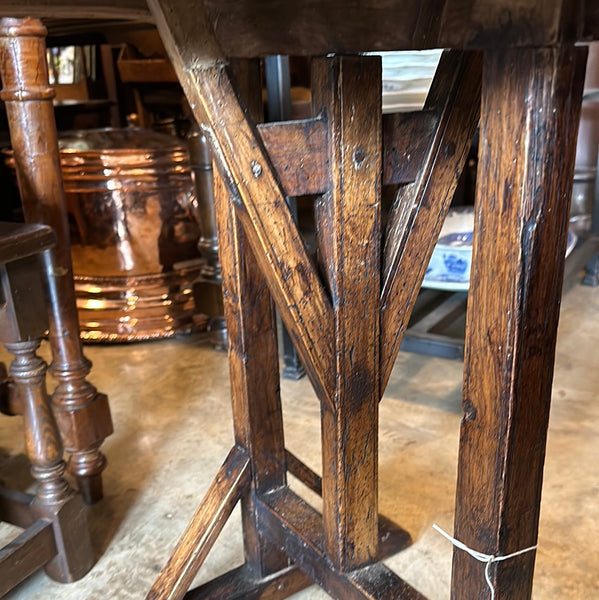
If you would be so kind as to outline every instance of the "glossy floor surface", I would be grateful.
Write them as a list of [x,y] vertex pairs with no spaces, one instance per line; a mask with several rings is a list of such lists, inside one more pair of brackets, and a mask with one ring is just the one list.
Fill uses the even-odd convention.
[[[40,571],[8,596],[14,600],[61,600],[143,599],[233,442],[226,354],[214,352],[203,340],[184,338],[143,344],[87,347],[85,352],[94,363],[92,382],[110,397],[116,432],[103,445],[110,464],[105,473],[105,500],[89,509],[89,521],[98,557],[97,565],[82,581],[69,585],[54,584]],[[599,289],[575,286],[565,294],[562,308],[534,589],[535,600],[599,598]],[[410,531],[414,541],[412,547],[388,560],[387,564],[432,600],[448,599],[452,548],[431,526],[434,522],[451,532],[458,437],[461,414],[461,363],[401,352],[381,407],[380,446],[380,511]],[[287,446],[319,471],[319,409],[307,380],[282,382]],[[0,478],[24,488],[29,481],[19,418],[2,417],[0,421]],[[242,561],[239,514],[234,513],[197,578],[204,581]],[[328,598],[314,586],[294,597],[300,600]],[[12,532],[8,526],[0,526],[0,541]]]

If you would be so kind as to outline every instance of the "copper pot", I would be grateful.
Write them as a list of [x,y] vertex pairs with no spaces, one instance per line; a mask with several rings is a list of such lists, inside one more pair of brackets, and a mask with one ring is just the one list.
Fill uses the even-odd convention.
[[82,338],[87,341],[132,341],[168,337],[202,324],[202,319],[194,316],[192,285],[199,275],[202,265],[197,248],[199,230],[189,208],[194,199],[194,188],[191,177],[187,149],[177,138],[137,128],[75,131],[60,136],[60,152],[65,191],[71,225],[71,240],[73,267]]

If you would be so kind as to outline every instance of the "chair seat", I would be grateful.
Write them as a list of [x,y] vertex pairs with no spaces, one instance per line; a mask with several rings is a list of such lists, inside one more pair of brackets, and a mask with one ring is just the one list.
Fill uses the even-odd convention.
[[36,254],[51,247],[55,244],[56,238],[55,234],[50,226],[39,224],[31,224],[0,222],[0,263],[5,264],[11,262]]

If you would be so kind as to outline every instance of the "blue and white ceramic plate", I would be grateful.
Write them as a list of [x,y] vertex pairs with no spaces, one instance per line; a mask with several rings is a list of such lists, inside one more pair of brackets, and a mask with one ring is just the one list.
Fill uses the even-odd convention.
[[[469,281],[472,257],[472,244],[474,215],[472,207],[451,209],[449,212],[428,266],[422,286],[427,288],[451,291],[468,291]],[[569,230],[567,244],[566,257],[570,254],[577,242],[577,236]]]

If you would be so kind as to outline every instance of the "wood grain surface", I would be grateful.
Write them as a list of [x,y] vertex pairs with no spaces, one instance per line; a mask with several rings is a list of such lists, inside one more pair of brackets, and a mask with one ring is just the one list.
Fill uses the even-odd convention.
[[[586,52],[583,48],[563,47],[550,49],[517,49],[487,53],[485,57],[473,263],[468,311],[464,379],[464,418],[461,429],[455,524],[455,537],[475,550],[499,557],[536,544],[555,345],[567,233],[570,194]],[[491,576],[498,600],[529,599],[535,555],[534,551],[491,566]],[[452,598],[491,598],[484,576],[484,566],[459,549],[454,552]]]
[[384,390],[394,364],[429,261],[451,202],[478,123],[482,61],[481,55],[475,52],[450,51],[443,55],[423,110],[434,116],[435,127],[426,150],[413,158],[421,166],[415,182],[400,188],[394,202],[390,215],[384,251],[381,299],[381,386]]
[[324,115],[328,128],[329,146],[330,190],[318,200],[315,211],[316,225],[319,242],[319,262],[333,302],[334,318],[334,406],[322,406],[323,498],[323,516],[328,556],[339,570],[349,570],[372,562],[378,553],[377,475],[379,376],[379,312],[381,213],[380,202],[382,161],[381,88],[381,66],[379,57],[337,57],[312,61],[313,111]]

